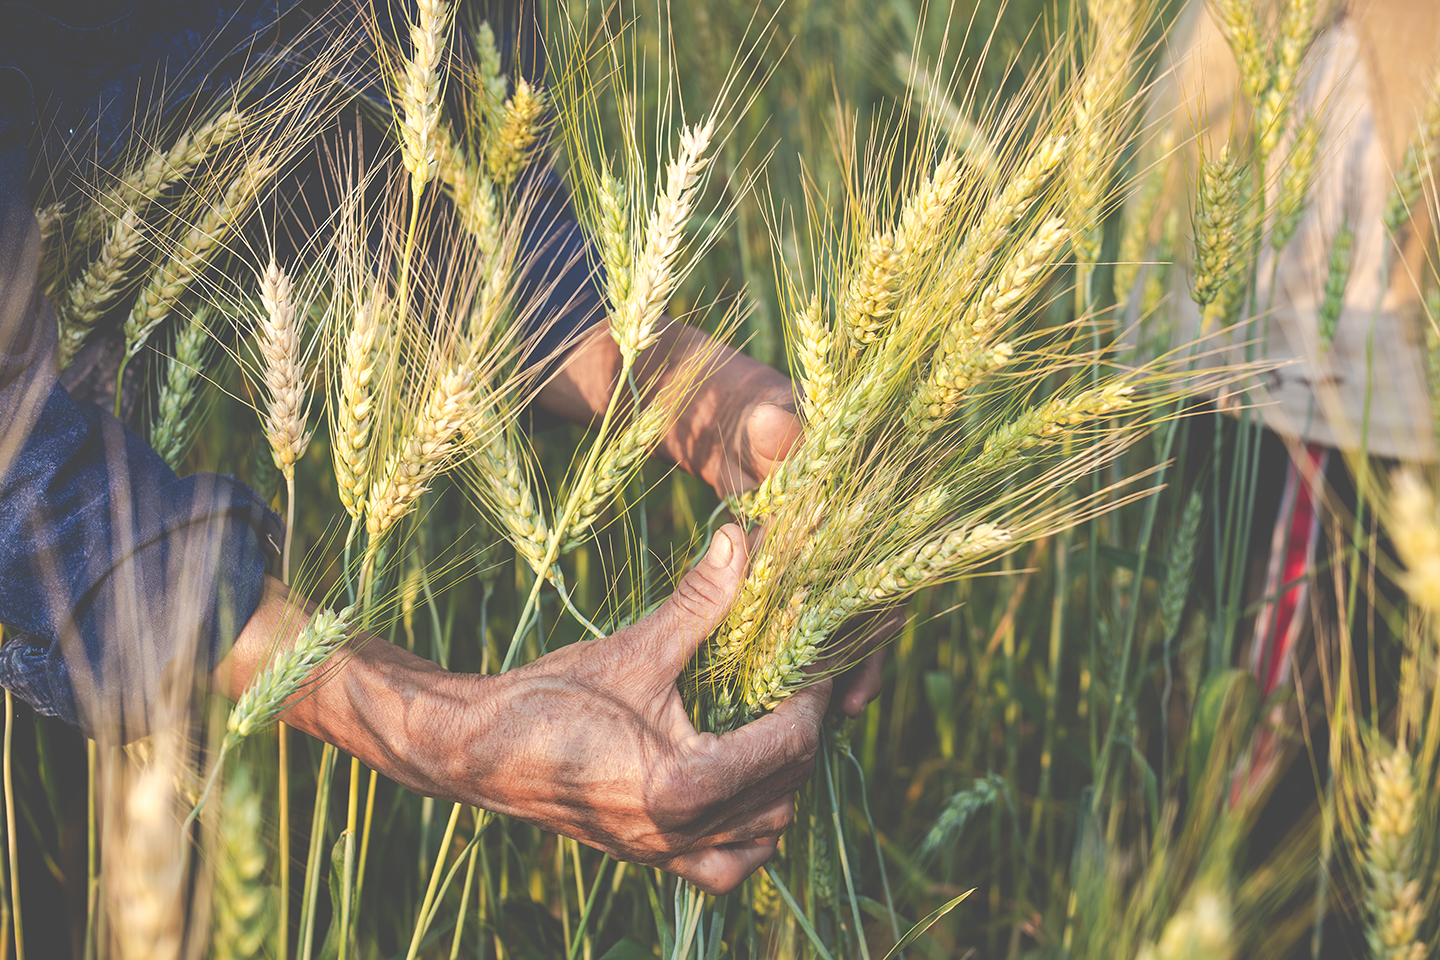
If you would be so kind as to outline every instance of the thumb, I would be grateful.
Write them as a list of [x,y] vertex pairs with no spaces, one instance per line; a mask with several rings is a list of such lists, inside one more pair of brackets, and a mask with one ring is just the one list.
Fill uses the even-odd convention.
[[672,678],[684,668],[700,645],[724,620],[734,599],[745,570],[747,551],[744,536],[736,524],[726,524],[717,531],[705,556],[677,585],[671,596],[651,615],[643,621],[648,634],[649,646],[657,662],[668,667]]

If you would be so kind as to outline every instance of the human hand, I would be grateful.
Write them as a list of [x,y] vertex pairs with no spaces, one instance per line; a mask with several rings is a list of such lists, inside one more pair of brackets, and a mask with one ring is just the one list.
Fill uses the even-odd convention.
[[[803,690],[771,713],[727,735],[699,734],[689,720],[675,681],[701,643],[724,619],[746,566],[747,552],[739,528],[727,526],[718,531],[710,552],[654,614],[606,638],[572,644],[502,676],[453,674],[378,638],[360,633],[350,644],[348,658],[293,706],[285,721],[341,748],[412,791],[503,813],[580,840],[618,858],[663,867],[715,895],[732,890],[770,857],[793,816],[793,792],[809,778],[832,685],[826,680]],[[283,587],[271,580],[265,599],[217,675],[220,688],[236,698],[280,642],[291,643],[301,624]]]
[[[704,363],[689,399],[668,434],[661,441],[656,452],[709,483],[721,498],[756,486],[788,452],[801,433],[791,382],[782,373],[725,345],[717,343],[701,330],[667,319],[656,343],[641,356],[635,380],[659,389],[673,377],[690,375],[692,362]],[[592,424],[606,408],[620,368],[619,349],[603,327],[595,329],[570,352],[561,369],[539,392],[538,403],[546,410],[580,423]]]

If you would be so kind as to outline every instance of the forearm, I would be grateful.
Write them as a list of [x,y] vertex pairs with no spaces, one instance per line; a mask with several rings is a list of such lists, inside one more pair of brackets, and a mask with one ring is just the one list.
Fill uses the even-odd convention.
[[[460,719],[476,709],[481,678],[453,673],[365,631],[355,630],[345,645],[316,670],[310,681],[293,698],[282,719],[291,726],[335,746],[412,791],[451,800],[470,799],[457,796],[448,773],[444,747],[461,742]],[[232,699],[238,699],[257,674],[293,643],[317,606],[294,595],[276,579],[268,577],[260,604],[212,677],[212,687]]]

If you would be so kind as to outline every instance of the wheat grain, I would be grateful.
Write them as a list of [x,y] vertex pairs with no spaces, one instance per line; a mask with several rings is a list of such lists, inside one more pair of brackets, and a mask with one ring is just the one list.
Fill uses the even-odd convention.
[[178,470],[188,453],[194,438],[191,420],[194,404],[194,397],[201,374],[205,346],[209,338],[209,310],[202,309],[176,334],[174,352],[167,366],[166,380],[159,390],[155,420],[151,428],[150,445],[173,470]]
[[258,325],[258,347],[264,363],[263,378],[268,396],[264,430],[276,464],[287,480],[293,479],[295,467],[311,437],[305,430],[307,416],[306,385],[302,374],[300,340],[291,280],[273,259],[260,278],[260,296],[265,312]]
[[378,330],[377,305],[370,301],[355,308],[353,322],[346,336],[340,368],[340,383],[335,409],[335,428],[332,440],[332,457],[339,495],[346,512],[356,521],[362,516],[369,482],[370,441],[374,400],[372,382],[375,372],[375,349]]
[[403,76],[399,80],[401,161],[410,174],[414,192],[418,195],[434,177],[438,167],[437,142],[441,108],[441,90],[444,74],[440,66],[455,6],[442,0],[419,0],[416,4],[417,19],[409,24],[411,55],[405,59]]
[[491,177],[498,188],[503,191],[513,186],[520,172],[529,161],[531,152],[539,139],[546,100],[543,92],[522,79],[517,82],[515,92],[505,105],[502,117],[488,146],[487,161]]

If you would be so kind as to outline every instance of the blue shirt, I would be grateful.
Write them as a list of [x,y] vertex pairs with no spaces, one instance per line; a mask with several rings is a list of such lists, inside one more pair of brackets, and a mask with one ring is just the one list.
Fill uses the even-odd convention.
[[[95,404],[75,401],[55,375],[56,320],[36,284],[39,244],[28,182],[36,151],[53,160],[70,150],[107,164],[124,154],[135,118],[162,88],[169,102],[224,92],[247,59],[274,49],[310,25],[316,14],[304,0],[36,0],[35,4],[6,3],[0,25],[0,555],[0,622],[7,626],[0,650],[0,682],[44,714],[59,716],[88,735],[116,742],[145,734],[165,683],[192,683],[197,672],[211,669],[255,610],[282,534],[280,523],[254,493],[233,478],[204,474],[178,478],[138,436]],[[547,358],[568,338],[603,315],[584,239],[558,175],[546,168],[531,175],[535,208],[526,225],[523,244],[536,263],[521,279],[518,296],[539,307],[525,313],[540,331],[534,356]],[[488,11],[507,59],[534,80],[544,68],[532,13],[517,0],[495,0]]]

